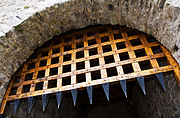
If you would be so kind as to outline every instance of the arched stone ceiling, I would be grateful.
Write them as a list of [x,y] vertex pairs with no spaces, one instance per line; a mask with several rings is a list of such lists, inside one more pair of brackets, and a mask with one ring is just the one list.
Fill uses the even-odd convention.
[[16,26],[4,36],[0,38],[0,90],[0,102],[10,79],[13,74],[17,69],[33,52],[33,50],[40,46],[45,42],[50,39],[55,35],[58,35],[69,30],[73,29],[77,29],[85,27],[89,25],[104,24],[109,24],[116,25],[114,24],[124,25],[144,32],[148,34],[152,35],[170,50],[177,61],[180,63],[180,32],[179,34],[180,26],[180,3],[176,0],[172,1],[168,0],[106,0],[74,0],[63,3],[54,5],[40,12],[37,12],[33,15],[24,21],[20,24]]

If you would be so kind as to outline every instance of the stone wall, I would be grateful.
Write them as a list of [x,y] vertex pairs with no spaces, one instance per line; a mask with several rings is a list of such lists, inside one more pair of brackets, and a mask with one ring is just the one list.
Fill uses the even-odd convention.
[[[16,26],[4,36],[0,38],[0,91],[0,102],[2,99],[9,81],[12,75],[37,47],[41,46],[46,41],[51,39],[54,35],[58,35],[62,33],[72,29],[76,29],[85,27],[89,25],[104,24],[113,24],[125,25],[129,27],[137,29],[146,33],[152,35],[170,50],[177,61],[180,63],[180,32],[179,34],[180,26],[180,11],[179,4],[178,0],[171,1],[169,0],[133,0],[77,0],[73,0],[65,3],[59,4],[54,5],[40,12],[37,12],[33,15],[24,21],[20,24]],[[169,86],[175,86],[173,84]]]
[[27,19],[31,16],[37,12],[44,10],[45,10],[45,8],[52,6],[57,3],[61,3],[66,1],[68,0],[35,0],[31,1],[27,0],[1,0],[0,3],[0,36],[2,36],[10,30],[12,29],[12,27],[22,23],[23,21]]
[[139,87],[139,86],[136,85],[133,90],[133,102],[135,105],[138,112],[138,118],[180,118],[180,88],[176,83],[172,72],[168,72],[170,73],[164,73],[165,80],[166,92],[164,92],[160,85],[155,77],[151,77],[151,78],[145,80],[146,90],[147,94],[145,97],[143,94]]

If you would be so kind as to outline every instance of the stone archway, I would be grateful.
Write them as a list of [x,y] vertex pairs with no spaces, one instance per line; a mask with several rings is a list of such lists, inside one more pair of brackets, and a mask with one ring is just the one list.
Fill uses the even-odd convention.
[[[165,0],[157,1],[136,1],[132,0],[128,1],[82,1],[69,1],[65,3],[55,5],[43,11],[37,13],[23,22],[19,25],[14,27],[14,30],[8,32],[5,37],[1,37],[1,42],[0,51],[1,55],[0,60],[0,75],[1,73],[0,84],[1,88],[0,95],[1,100],[3,96],[8,83],[10,79],[13,74],[22,63],[27,59],[34,49],[38,47],[55,35],[57,35],[72,29],[82,28],[89,25],[104,24],[114,24],[125,25],[129,27],[137,29],[146,33],[152,35],[164,45],[168,48],[178,62],[180,57],[179,51],[179,26],[180,18],[179,16],[180,12],[180,8],[169,1],[163,1]],[[176,86],[173,81],[169,86]]]

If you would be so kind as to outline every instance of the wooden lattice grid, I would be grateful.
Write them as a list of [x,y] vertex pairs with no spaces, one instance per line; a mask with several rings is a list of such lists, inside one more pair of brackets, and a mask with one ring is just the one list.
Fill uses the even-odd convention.
[[150,75],[162,72],[165,72],[174,70],[178,84],[180,83],[180,68],[178,64],[174,59],[168,50],[153,38],[152,37],[148,38],[145,34],[137,32],[137,31],[117,26],[99,26],[94,28],[86,29],[79,31],[74,31],[68,34],[58,37],[53,40],[49,42],[44,46],[39,49],[27,60],[23,66],[22,70],[14,76],[10,83],[9,87],[6,92],[1,107],[1,113],[3,113],[5,106],[7,101],[46,94],[54,93],[60,91],[64,91],[102,84],[109,82],[113,82],[127,79],[126,80],[130,81],[137,77]]

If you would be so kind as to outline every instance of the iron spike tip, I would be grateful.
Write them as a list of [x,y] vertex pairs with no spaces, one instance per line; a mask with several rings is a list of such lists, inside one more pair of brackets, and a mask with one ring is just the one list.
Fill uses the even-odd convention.
[[58,105],[58,110],[60,107],[60,105]]
[[30,114],[35,103],[35,97],[28,97],[28,113]]
[[165,86],[163,73],[161,72],[162,73],[157,73],[155,74],[157,79],[159,82],[164,92],[166,92],[166,90]]
[[108,96],[107,99],[108,103],[110,99],[109,98]]
[[88,97],[91,105],[92,103],[92,97],[93,91],[92,86],[90,86],[85,89],[87,89]]
[[43,107],[43,113],[45,111],[45,107]]
[[14,103],[14,114],[16,114],[16,112],[17,112],[19,107],[20,99],[16,99]]
[[110,100],[109,97],[109,83],[106,83],[102,85],[107,99],[109,101]]
[[126,98],[127,98],[127,91],[126,80],[120,80],[120,84]]
[[58,110],[60,107],[60,106],[62,99],[62,92],[57,92],[56,94],[57,104]]
[[72,89],[71,92],[73,100],[74,106],[76,105],[77,93],[77,89]]
[[143,91],[144,95],[146,95],[146,91],[144,89]]
[[165,86],[162,86],[163,91],[166,92],[166,90]]
[[127,93],[124,93],[126,98],[127,98]]
[[143,76],[139,76],[141,77],[137,77],[137,80],[138,84],[143,92],[144,95],[146,95],[145,87],[144,78]]
[[90,101],[91,106],[92,105],[92,101]]
[[76,102],[74,101],[73,105],[74,103],[74,108],[76,106]]
[[44,112],[46,107],[48,103],[48,97],[50,97],[46,94],[44,94],[43,96],[42,94],[42,99],[43,111]]

